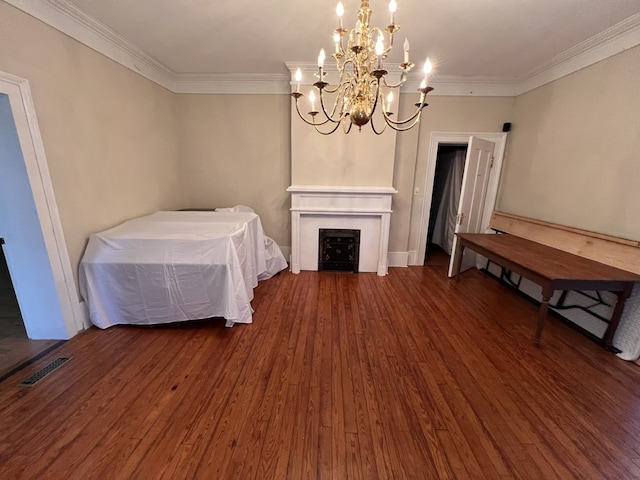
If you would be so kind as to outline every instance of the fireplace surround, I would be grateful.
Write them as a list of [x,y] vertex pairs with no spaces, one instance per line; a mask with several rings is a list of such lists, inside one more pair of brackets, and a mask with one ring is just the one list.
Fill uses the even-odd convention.
[[291,195],[292,235],[291,270],[295,274],[303,270],[317,271],[319,254],[319,229],[349,229],[360,230],[360,242],[358,268],[358,272],[374,272],[381,276],[387,275],[388,266],[388,245],[392,195],[398,192],[393,187],[347,186],[324,186],[292,185],[287,190]]

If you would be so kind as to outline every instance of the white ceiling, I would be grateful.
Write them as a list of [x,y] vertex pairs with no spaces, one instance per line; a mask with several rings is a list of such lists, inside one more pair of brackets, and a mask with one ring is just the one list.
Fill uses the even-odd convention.
[[[332,51],[332,30],[338,25],[335,10],[338,1],[273,0],[72,0],[73,4],[127,39],[176,73],[284,73],[284,61],[314,61],[321,47]],[[401,26],[395,49],[400,50],[405,37],[409,37],[413,61],[422,63],[427,56],[434,60],[440,74],[458,76],[521,77],[560,53],[640,11],[640,0],[399,0],[396,20]],[[370,0],[373,25],[385,26],[389,21],[388,0]],[[354,27],[359,0],[343,0],[345,26]]]
[[[284,62],[315,62],[320,47],[332,52],[332,32],[338,23],[334,8],[338,1],[276,0],[32,0],[30,2],[52,5],[87,24],[89,20],[107,32],[112,31],[141,53],[152,64],[172,76],[201,76],[215,74],[289,74]],[[611,27],[629,24],[640,33],[640,0],[398,0],[397,22],[402,26],[396,37],[396,51],[388,61],[401,62],[401,46],[406,36],[411,42],[411,60],[420,66],[428,55],[436,66],[436,78],[481,78],[496,82],[522,82],[543,70],[560,55],[598,35],[603,38]],[[373,26],[385,26],[389,21],[388,0],[370,0]],[[342,0],[345,8],[344,27],[354,27],[359,0]],[[27,9],[22,1],[6,0],[20,8]]]

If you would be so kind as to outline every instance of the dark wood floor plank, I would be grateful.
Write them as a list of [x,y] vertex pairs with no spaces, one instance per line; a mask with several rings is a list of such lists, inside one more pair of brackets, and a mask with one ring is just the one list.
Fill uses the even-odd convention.
[[[63,444],[73,462],[69,463],[68,459],[52,458],[46,468],[46,472],[54,477],[64,477],[69,468],[79,473],[82,469],[89,473],[97,469],[96,461],[86,462],[86,452],[93,453],[92,458],[101,457],[102,468],[113,469],[113,464],[110,460],[113,454],[109,449],[117,444],[117,439],[122,436],[132,438],[133,442],[124,446],[125,452],[138,443],[131,426],[135,428],[142,414],[145,393],[154,395],[146,397],[152,402],[159,398],[169,398],[173,395],[172,384],[178,385],[178,378],[188,373],[184,367],[180,369],[175,368],[176,364],[187,364],[187,351],[191,357],[198,349],[202,350],[203,332],[194,331],[185,341],[188,348],[171,348],[171,342],[157,345],[162,347],[155,351],[148,347],[144,352],[149,358],[138,371],[127,368],[115,379],[105,383],[105,391],[96,395],[86,405],[86,420],[83,424],[79,418],[77,430],[67,430],[64,435],[58,437],[57,442]],[[123,413],[119,417],[114,415],[116,402]],[[170,378],[174,382],[167,382]]]
[[16,387],[17,379],[0,384],[0,467],[3,478],[127,479],[131,478],[388,479],[501,479],[640,478],[640,368],[615,357],[551,316],[548,320],[541,349],[533,346],[531,333],[537,319],[537,307],[481,272],[469,271],[458,282],[446,279],[446,266],[391,269],[388,275],[302,272],[299,276],[286,272],[258,285],[254,301],[254,324],[225,329],[220,319],[156,328],[115,327],[104,331],[89,329],[24,370],[26,377],[58,356],[72,356],[72,361],[30,389]]

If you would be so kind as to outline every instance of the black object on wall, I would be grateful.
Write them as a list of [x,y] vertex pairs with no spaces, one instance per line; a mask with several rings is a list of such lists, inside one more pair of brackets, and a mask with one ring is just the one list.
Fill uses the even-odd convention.
[[511,129],[511,123],[509,122],[503,124],[503,128],[502,131],[505,132],[509,132]]

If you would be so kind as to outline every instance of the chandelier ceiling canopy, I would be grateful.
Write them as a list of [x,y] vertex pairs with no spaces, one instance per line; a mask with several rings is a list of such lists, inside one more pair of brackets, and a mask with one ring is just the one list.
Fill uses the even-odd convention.
[[[399,64],[400,74],[399,82],[391,83],[387,81],[388,72],[385,67],[385,61],[394,45],[394,36],[401,27],[395,23],[395,15],[397,8],[397,0],[391,0],[389,4],[389,24],[382,29],[370,26],[371,11],[368,0],[361,0],[355,27],[351,29],[344,28],[343,23],[344,8],[342,2],[338,3],[336,10],[338,24],[333,33],[335,50],[332,56],[335,60],[338,74],[338,81],[336,85],[331,85],[325,81],[326,72],[324,66],[326,55],[324,49],[319,52],[318,63],[317,80],[309,94],[310,111],[306,114],[301,113],[299,101],[304,95],[300,90],[302,75],[299,68],[295,75],[295,90],[291,94],[295,102],[296,111],[302,120],[311,125],[321,134],[329,135],[341,127],[345,133],[349,133],[354,124],[360,129],[368,123],[376,134],[381,134],[387,126],[397,131],[405,131],[418,124],[423,108],[428,105],[425,101],[427,95],[433,88],[427,85],[432,66],[428,58],[424,65],[424,78],[418,90],[419,100],[412,115],[403,120],[393,120],[394,89],[399,95],[400,87],[407,81],[407,74],[415,66],[409,59],[409,43],[406,38],[403,45],[404,55],[403,62]],[[381,114],[376,116],[384,120],[382,127],[375,125],[374,114],[379,110]]]

